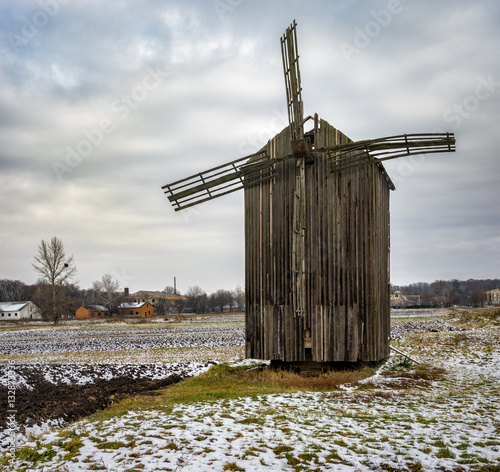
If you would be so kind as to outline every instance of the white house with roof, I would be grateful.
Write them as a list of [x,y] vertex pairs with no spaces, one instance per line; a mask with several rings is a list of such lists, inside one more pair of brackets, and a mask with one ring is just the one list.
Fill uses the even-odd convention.
[[32,319],[35,320],[41,320],[42,316],[41,312],[37,305],[31,301],[15,301],[11,302],[0,302],[0,321],[5,321],[28,320]]

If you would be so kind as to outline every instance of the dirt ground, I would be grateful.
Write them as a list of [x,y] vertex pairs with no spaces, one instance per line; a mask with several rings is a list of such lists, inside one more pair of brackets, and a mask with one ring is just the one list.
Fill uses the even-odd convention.
[[[114,401],[129,395],[152,391],[181,381],[182,377],[176,374],[160,380],[153,380],[141,378],[135,378],[128,374],[108,380],[102,379],[96,379],[91,383],[84,385],[72,385],[60,384],[56,385],[47,381],[39,371],[29,371],[23,375],[28,376],[29,384],[34,386],[33,390],[23,386],[18,386],[15,393],[15,417],[21,433],[25,426],[39,425],[49,420],[61,419],[67,422],[73,421],[107,407]],[[0,411],[10,411],[8,404],[8,390],[6,386],[0,385]],[[5,430],[7,418],[5,414],[0,417],[0,430]]]

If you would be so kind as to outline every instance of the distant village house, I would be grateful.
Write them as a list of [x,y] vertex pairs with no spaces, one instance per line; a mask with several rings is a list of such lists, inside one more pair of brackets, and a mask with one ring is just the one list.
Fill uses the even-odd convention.
[[390,299],[390,306],[393,308],[405,308],[408,306],[413,306],[420,305],[420,295],[403,295],[401,291],[398,290],[391,294]]
[[175,293],[168,293],[160,291],[150,291],[142,290],[129,294],[128,288],[125,288],[125,301],[132,303],[149,303],[154,309],[155,315],[160,316],[164,316],[170,313],[180,310],[186,298]]
[[0,302],[0,321],[32,320],[42,320],[42,315],[40,310],[36,304],[30,301],[15,301],[11,302]]
[[154,316],[155,311],[153,306],[148,302],[127,302],[121,304],[118,308],[118,313],[123,316],[134,316],[149,317]]
[[130,294],[128,293],[128,289],[125,290],[126,297],[128,301],[138,303],[143,303],[147,302],[156,308],[156,307],[162,300],[173,301],[183,300],[186,298],[179,295],[171,293],[167,293],[158,291],[147,291],[143,290]]
[[77,309],[75,315],[77,319],[92,319],[107,318],[111,316],[107,308],[99,305],[85,305]]
[[490,305],[500,305],[500,289],[494,289],[486,292],[487,298],[487,304]]

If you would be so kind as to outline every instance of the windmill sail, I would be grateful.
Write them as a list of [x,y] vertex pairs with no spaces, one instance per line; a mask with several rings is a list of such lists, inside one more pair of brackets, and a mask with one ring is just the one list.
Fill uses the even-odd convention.
[[316,151],[326,151],[328,156],[328,160],[331,172],[340,172],[346,170],[364,166],[373,163],[410,155],[447,152],[455,152],[455,139],[453,133],[430,133],[428,134],[407,134],[369,140],[365,140],[317,150]]
[[[166,185],[162,188],[177,212],[178,211],[268,180],[274,176],[274,169],[277,161],[292,157],[292,154],[271,159],[265,147],[263,150]],[[359,141],[312,150],[313,154],[326,152],[331,172],[340,172],[391,159],[412,155],[434,153],[451,152],[455,151],[455,139],[453,133],[432,133],[428,134],[409,134]]]
[[270,159],[266,149],[210,169],[205,171],[163,186],[164,192],[174,207],[178,211],[242,189],[242,188],[268,179],[272,177],[273,163]]
[[296,23],[295,19],[281,39],[281,47],[287,99],[288,115],[290,126],[292,141],[297,141],[303,139],[303,109],[301,81],[300,75],[298,50],[296,32]]

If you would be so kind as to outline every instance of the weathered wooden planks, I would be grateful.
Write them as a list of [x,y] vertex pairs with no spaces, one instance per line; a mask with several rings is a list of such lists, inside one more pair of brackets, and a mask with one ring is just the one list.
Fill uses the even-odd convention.
[[[368,166],[330,173],[327,153],[316,153],[311,163],[299,158],[279,159],[291,153],[290,130],[286,129],[269,141],[266,149],[271,159],[275,159],[274,174],[272,179],[245,189],[246,287],[247,300],[246,341],[247,357],[293,362],[305,361],[309,352],[311,360],[318,362],[378,361],[389,355],[389,302],[387,289],[389,282],[389,198],[390,182],[380,164],[373,163]],[[316,148],[351,143],[348,138],[322,119],[314,137]]]

